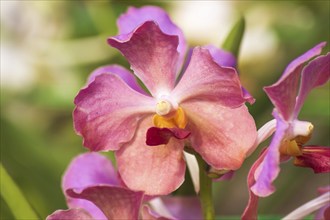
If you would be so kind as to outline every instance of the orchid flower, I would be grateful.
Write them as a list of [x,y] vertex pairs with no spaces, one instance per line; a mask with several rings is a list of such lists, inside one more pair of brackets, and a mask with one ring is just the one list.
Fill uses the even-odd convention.
[[[325,45],[325,43],[320,43],[290,63],[279,80],[274,84],[264,88],[267,94],[275,107],[273,114],[275,120],[271,121],[258,131],[259,134],[257,140],[259,143],[271,135],[270,134],[276,130],[269,147],[263,151],[252,167],[248,175],[248,186],[250,189],[250,197],[248,205],[245,210],[242,217],[244,219],[257,219],[257,209],[258,197],[264,197],[268,196],[274,192],[275,188],[272,183],[278,175],[280,170],[279,166],[280,162],[288,159],[294,157],[294,165],[308,167],[313,169],[315,173],[324,173],[330,171],[330,148],[323,146],[304,146],[311,136],[313,125],[309,122],[299,120],[297,117],[308,94],[314,88],[323,85],[329,80],[329,64],[330,54],[318,56]],[[317,57],[306,65],[304,64],[317,55]],[[300,76],[301,74],[301,80],[299,92],[298,89]]]
[[58,210],[47,217],[47,220],[60,219],[153,219],[188,219],[201,218],[201,211],[198,199],[194,197],[177,197],[149,198],[145,196],[143,192],[139,191],[133,191],[127,188],[121,181],[118,174],[113,167],[111,162],[105,157],[96,153],[85,153],[74,158],[67,169],[63,177],[62,187],[69,207],[69,210]]
[[[115,151],[116,158],[120,175],[123,181],[132,191],[143,191],[148,195],[162,195],[169,194],[180,186],[184,180],[184,175],[186,166],[183,154],[184,147],[192,149],[199,154],[212,167],[218,170],[235,170],[239,168],[253,145],[257,135],[254,121],[244,103],[254,101],[241,85],[235,68],[223,66],[223,62],[235,65],[230,55],[214,48],[206,47],[197,47],[193,49],[188,65],[183,64],[187,48],[182,31],[171,21],[166,12],[157,7],[147,6],[140,8],[131,8],[118,18],[119,35],[108,39],[109,44],[120,51],[129,62],[134,74],[124,68],[117,65],[112,65],[100,68],[93,72],[86,87],[81,90],[75,99],[74,126],[77,133],[83,137],[83,145],[93,151]],[[137,77],[145,85],[147,91],[143,90],[136,81]],[[179,71],[183,65],[184,73]]]

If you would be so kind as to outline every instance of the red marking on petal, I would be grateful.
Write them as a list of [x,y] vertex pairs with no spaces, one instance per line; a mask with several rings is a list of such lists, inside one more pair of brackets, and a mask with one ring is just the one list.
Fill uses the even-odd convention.
[[167,144],[172,136],[178,139],[184,139],[188,137],[191,134],[190,131],[184,130],[186,129],[172,128],[162,128],[152,127],[148,129],[146,137],[146,144],[150,146],[155,146],[165,144]]
[[325,220],[330,219],[330,206],[328,206],[324,212],[324,218]]
[[315,173],[325,173],[330,172],[330,147],[314,146],[306,146],[302,148],[303,155],[296,157],[294,164],[297,166],[305,167],[309,167],[313,169]]

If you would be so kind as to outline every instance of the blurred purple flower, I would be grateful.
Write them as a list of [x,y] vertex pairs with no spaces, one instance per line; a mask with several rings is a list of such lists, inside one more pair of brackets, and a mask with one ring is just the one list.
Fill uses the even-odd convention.
[[[144,219],[185,219],[190,218],[193,213],[197,219],[201,217],[200,205],[198,199],[194,197],[180,198],[173,198],[169,197],[161,198],[151,198],[145,197],[143,192],[139,191],[133,191],[129,189],[121,182],[118,174],[114,169],[110,161],[105,157],[96,153],[85,153],[74,158],[67,169],[63,177],[62,187],[69,207],[69,210],[58,210],[47,217],[47,220],[60,219],[138,219],[140,215]],[[189,212],[190,208],[195,211]],[[149,207],[151,205],[153,209]]]
[[[271,184],[276,178],[280,170],[279,165],[281,161],[287,160],[291,157],[295,158],[294,165],[309,167],[313,169],[315,173],[322,173],[330,171],[330,148],[323,146],[303,146],[310,138],[314,126],[309,122],[297,120],[297,117],[306,98],[310,91],[314,88],[325,84],[329,79],[330,74],[329,69],[330,54],[324,55],[318,56],[325,44],[326,43],[320,43],[290,63],[279,80],[274,84],[264,88],[267,94],[275,107],[273,115],[276,120],[276,124],[272,122],[265,125],[265,129],[261,129],[263,134],[259,136],[269,137],[269,133],[274,132],[274,126],[276,126],[276,130],[269,147],[262,153],[251,169],[248,176],[248,186],[250,189],[250,199],[242,217],[244,219],[256,219],[256,213],[258,197],[264,197],[268,196],[274,192],[276,188]],[[317,57],[306,65],[304,64],[315,56]],[[300,88],[298,93],[299,80],[301,76]]]
[[[186,143],[202,156],[207,163],[216,169],[235,170],[241,166],[256,137],[256,131],[255,124],[244,103],[254,101],[252,97],[242,88],[236,69],[221,65],[235,65],[235,59],[232,55],[210,47],[198,47],[194,48],[183,75],[179,75],[187,49],[182,31],[172,23],[165,11],[157,7],[147,6],[138,9],[133,7],[118,18],[119,35],[108,39],[108,43],[119,50],[129,62],[134,74],[123,68],[116,65],[103,67],[93,72],[86,87],[80,91],[75,100],[76,107],[73,114],[76,133],[84,137],[84,145],[92,151],[116,151],[116,156],[119,172],[126,185],[132,190],[143,191],[149,195],[165,195],[177,189],[183,183],[186,164],[183,158],[183,150]],[[146,87],[148,92],[143,91],[137,83],[136,78],[140,79]]]

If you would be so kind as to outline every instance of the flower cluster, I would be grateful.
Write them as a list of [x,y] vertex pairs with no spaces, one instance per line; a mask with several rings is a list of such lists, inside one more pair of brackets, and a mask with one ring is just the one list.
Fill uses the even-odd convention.
[[[75,107],[73,114],[75,132],[83,138],[83,145],[93,152],[80,155],[72,161],[63,178],[63,189],[70,210],[58,210],[50,215],[48,219],[194,219],[207,218],[210,207],[204,204],[205,199],[204,190],[199,192],[202,204],[195,198],[178,198],[166,196],[176,190],[184,181],[187,162],[193,179],[196,177],[190,161],[184,157],[184,152],[192,153],[199,160],[200,181],[204,183],[204,172],[214,170],[221,174],[239,169],[247,156],[251,154],[260,143],[275,132],[269,147],[265,149],[252,167],[248,176],[248,185],[250,189],[250,200],[242,218],[249,219],[257,218],[257,208],[258,198],[268,196],[275,190],[272,184],[279,172],[279,162],[294,157],[294,164],[298,166],[311,167],[317,173],[330,171],[330,152],[327,146],[305,146],[314,126],[309,122],[301,121],[296,118],[309,92],[314,88],[325,84],[329,79],[329,54],[319,56],[325,43],[319,44],[289,64],[279,81],[264,89],[275,107],[273,113],[274,119],[257,132],[255,123],[246,106],[246,102],[253,104],[254,99],[241,84],[236,68],[236,59],[233,54],[211,45],[188,48],[182,31],[170,19],[166,12],[160,8],[152,6],[146,6],[141,8],[130,8],[118,18],[119,35],[108,38],[108,44],[120,51],[130,64],[132,72],[119,65],[109,65],[98,68],[90,76],[85,87],[79,92],[74,101]],[[105,152],[114,151],[118,171],[114,169],[110,161],[96,152]],[[300,88],[298,93],[299,78],[301,78]],[[305,65],[312,57],[314,60]]]

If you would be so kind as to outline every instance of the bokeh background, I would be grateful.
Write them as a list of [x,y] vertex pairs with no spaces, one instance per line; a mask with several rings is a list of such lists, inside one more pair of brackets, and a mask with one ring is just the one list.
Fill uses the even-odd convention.
[[[61,189],[61,176],[71,159],[81,152],[85,152],[81,138],[74,133],[72,123],[73,99],[83,85],[90,72],[99,66],[114,63],[119,63],[128,67],[128,64],[117,51],[106,44],[106,37],[117,34],[116,18],[130,6],[158,5],[166,9],[175,23],[182,28],[190,45],[199,45],[212,44],[220,46],[232,26],[241,14],[246,17],[246,31],[243,41],[239,58],[239,68],[243,84],[257,100],[254,105],[248,106],[259,127],[271,119],[272,106],[261,87],[274,83],[290,61],[321,41],[329,41],[329,1],[54,1],[1,1],[1,161],[42,219],[57,209],[65,209],[66,205]],[[312,170],[294,167],[290,161],[282,166],[282,171],[275,183],[277,190],[275,194],[260,201],[260,214],[283,216],[300,205],[317,196],[317,187],[329,184],[329,174],[314,175]],[[247,203],[248,195],[246,184],[246,176],[251,165],[256,158],[264,143],[258,149],[244,164],[231,181],[214,183],[214,195],[217,215],[226,216],[239,216]],[[313,122],[315,128],[311,144],[329,145],[330,124],[329,126],[330,97],[329,84],[312,92],[302,110],[299,118]],[[1,219],[12,219],[12,215],[1,199]],[[324,51],[329,51],[328,45]]]

